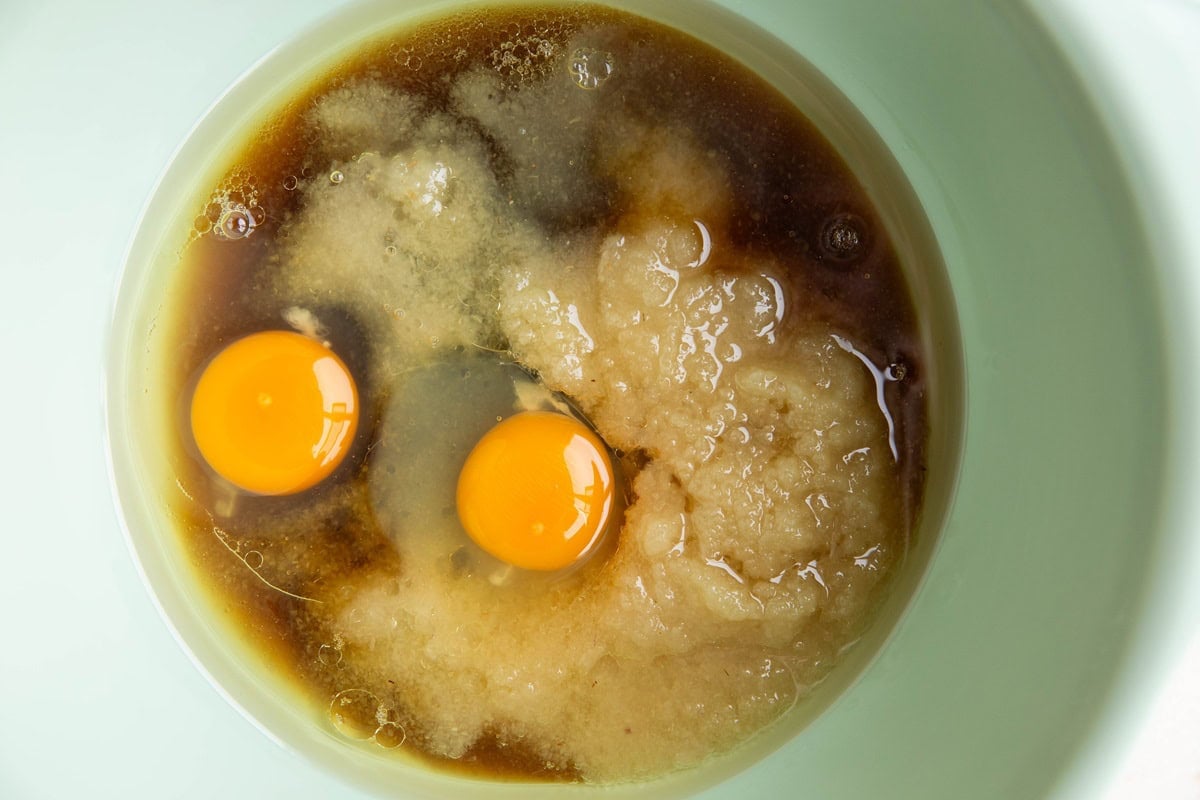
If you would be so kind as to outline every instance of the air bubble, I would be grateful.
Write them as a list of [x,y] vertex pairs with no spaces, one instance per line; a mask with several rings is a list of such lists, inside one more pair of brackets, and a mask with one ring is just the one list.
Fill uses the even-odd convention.
[[213,229],[217,236],[230,240],[239,240],[247,237],[254,231],[256,224],[249,210],[239,206],[235,206],[224,211],[215,224]]
[[863,219],[851,214],[839,214],[827,220],[823,226],[820,237],[820,247],[822,252],[831,259],[841,262],[857,261],[865,254],[867,247],[867,228]]
[[332,184],[341,184],[344,180],[345,177],[343,172],[339,170],[334,170],[329,174],[329,179]]
[[212,227],[212,222],[204,215],[200,215],[195,218],[193,225],[196,232],[200,234],[207,233]]
[[336,666],[342,663],[343,657],[341,649],[335,645],[327,644],[322,644],[318,650],[317,658],[320,663],[326,666]]
[[901,381],[907,376],[907,366],[902,362],[897,362],[889,365],[885,375],[886,378],[891,381]]
[[578,87],[585,90],[595,90],[611,77],[615,68],[613,56],[609,53],[592,48],[578,48],[572,55],[569,61],[569,71]]
[[394,45],[388,49],[394,62],[413,71],[419,71],[423,64],[423,58],[408,47],[401,48]]
[[282,183],[283,188],[287,191],[294,191],[298,186],[299,181],[296,176],[288,176]]
[[374,733],[373,738],[374,742],[379,746],[385,749],[394,749],[402,745],[406,741],[407,735],[405,729],[397,723],[389,722],[385,722],[377,727]]
[[247,552],[244,558],[244,562],[251,570],[256,570],[262,567],[264,562],[264,556],[260,551],[252,550]]
[[393,245],[387,245],[384,249],[385,255],[390,257],[396,255],[398,249]]
[[336,730],[347,738],[362,741],[371,739],[380,725],[377,719],[381,706],[376,696],[366,690],[356,689],[349,689],[338,692],[333,698],[328,711],[329,719]]

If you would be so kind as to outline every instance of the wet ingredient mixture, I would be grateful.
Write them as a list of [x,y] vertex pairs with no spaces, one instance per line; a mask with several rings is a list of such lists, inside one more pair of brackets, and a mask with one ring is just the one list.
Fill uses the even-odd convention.
[[901,562],[920,506],[926,431],[924,377],[914,315],[896,256],[869,200],[832,148],[802,115],[751,72],[700,42],[646,20],[595,6],[467,11],[377,40],[299,93],[234,158],[224,180],[202,203],[176,279],[170,379],[178,402],[179,530],[220,611],[312,699],[314,722],[372,749],[392,750],[483,775],[596,782],[636,781],[700,763],[778,720],[819,683],[866,627],[888,576]]

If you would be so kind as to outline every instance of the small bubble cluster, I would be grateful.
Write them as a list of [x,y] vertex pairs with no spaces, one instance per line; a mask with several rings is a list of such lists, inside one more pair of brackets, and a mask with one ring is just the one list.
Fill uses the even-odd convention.
[[579,48],[573,52],[569,62],[568,67],[576,86],[585,90],[596,90],[612,76],[615,68],[615,62],[612,54],[593,48]]
[[328,717],[334,729],[347,738],[356,741],[370,741],[384,749],[396,749],[407,740],[407,733],[399,718],[399,714],[395,708],[381,701],[372,692],[362,689],[346,689],[334,695],[329,706]]
[[193,225],[193,237],[210,233],[222,240],[235,241],[247,238],[266,221],[266,212],[258,203],[257,183],[252,176],[234,176],[211,195],[203,213],[195,218]]
[[423,65],[423,59],[421,55],[413,51],[411,48],[403,47],[396,50],[393,55],[393,60],[398,64],[412,71],[419,71]]
[[821,229],[819,245],[822,253],[830,259],[840,262],[851,262],[859,260],[866,254],[868,247],[867,225],[862,219],[852,214],[839,214],[827,219]]
[[515,29],[511,38],[498,46],[488,55],[487,60],[496,72],[506,77],[525,79],[535,78],[545,74],[555,61],[560,51],[555,40],[557,31],[550,29],[545,30],[535,29],[525,30]]

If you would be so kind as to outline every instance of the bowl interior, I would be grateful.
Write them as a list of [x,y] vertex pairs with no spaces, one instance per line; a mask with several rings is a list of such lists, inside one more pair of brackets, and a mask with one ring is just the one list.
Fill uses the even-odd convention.
[[[708,792],[717,798],[809,787],[815,797],[1011,797],[1044,793],[1086,733],[1109,689],[1132,623],[1127,603],[1147,581],[1146,538],[1154,536],[1164,442],[1162,381],[1164,357],[1152,263],[1119,163],[1080,86],[1032,15],[1005,2],[971,5],[925,0],[900,5],[854,0],[738,3],[737,11],[779,38],[766,35],[720,8],[649,0],[629,6],[706,40],[751,66],[804,108],[842,152],[879,204],[910,266],[914,294],[927,313],[923,334],[940,369],[932,402],[931,480],[923,534],[877,625],[802,712],[727,758],[655,785],[605,790],[603,794],[683,794],[702,789],[764,756],[754,767]],[[199,198],[227,166],[221,158],[294,86],[355,42],[458,4],[450,1],[396,5],[379,1],[352,5],[270,55],[213,107],[180,150],[155,192],[130,251],[115,314],[108,372],[110,447],[125,524],[147,582],[180,640],[219,689],[269,735],[358,783],[386,794],[528,796],[531,787],[471,782],[353,749],[313,724],[305,702],[269,678],[270,666],[228,635],[172,537],[164,499],[174,489],[171,464],[146,430],[165,430],[167,404],[154,388],[167,343],[156,326],[174,260]],[[899,224],[914,203],[925,210],[929,230]],[[849,102],[820,87],[827,77]]]

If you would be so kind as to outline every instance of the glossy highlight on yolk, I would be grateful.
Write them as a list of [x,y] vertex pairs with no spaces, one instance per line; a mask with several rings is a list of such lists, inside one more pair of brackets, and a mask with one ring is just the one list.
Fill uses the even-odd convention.
[[356,429],[358,414],[357,388],[347,367],[327,346],[291,331],[266,331],[245,336],[226,347],[205,367],[193,394],[190,417],[194,439],[205,460],[219,475],[248,492],[266,495],[289,494],[309,488],[329,476],[347,454]]
[[457,510],[464,529],[481,548],[509,564],[529,570],[553,571],[572,565],[589,552],[601,538],[613,506],[614,486],[612,466],[603,443],[585,425],[565,414],[537,411],[520,413],[501,421],[481,438],[467,458],[458,480]]

